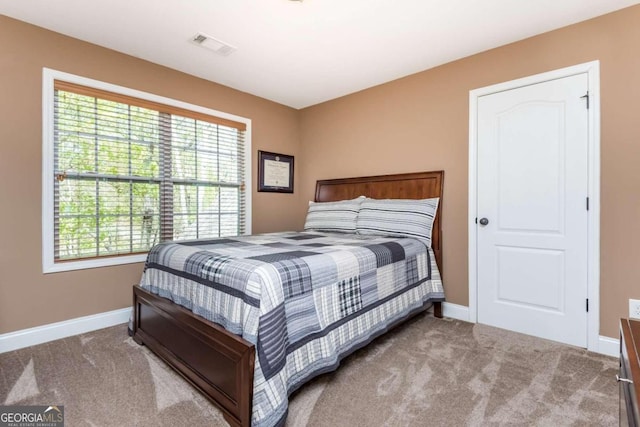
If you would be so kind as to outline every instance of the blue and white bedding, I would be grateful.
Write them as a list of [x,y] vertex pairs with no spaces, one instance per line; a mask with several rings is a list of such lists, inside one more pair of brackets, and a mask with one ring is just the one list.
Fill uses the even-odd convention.
[[255,427],[281,425],[286,418],[289,395],[306,381],[320,373],[335,369],[341,359],[385,332],[390,325],[421,309],[430,302],[444,301],[443,287],[433,252],[426,241],[410,238],[371,236],[308,231],[303,233],[287,232],[188,242],[159,244],[150,251],[140,285],[151,292],[171,300],[241,336],[256,346],[252,423]]

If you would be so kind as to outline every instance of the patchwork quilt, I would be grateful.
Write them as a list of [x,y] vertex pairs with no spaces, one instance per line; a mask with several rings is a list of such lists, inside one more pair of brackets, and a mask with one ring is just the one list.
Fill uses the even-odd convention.
[[336,368],[342,358],[384,333],[390,325],[423,308],[427,303],[444,300],[443,287],[433,253],[427,242],[411,238],[369,236],[368,235],[310,232],[287,232],[175,243],[169,242],[157,245],[149,253],[140,285],[149,291],[169,299],[241,336],[256,346],[252,424],[256,427],[282,425],[287,416],[288,396],[310,378]]

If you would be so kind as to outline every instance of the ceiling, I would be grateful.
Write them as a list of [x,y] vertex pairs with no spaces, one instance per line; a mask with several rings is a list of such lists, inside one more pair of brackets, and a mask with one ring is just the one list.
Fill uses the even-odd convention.
[[[301,2],[288,0],[113,0],[103,1],[73,0],[0,0],[0,13],[24,21],[86,41],[109,48],[296,108],[303,108],[427,69],[473,54],[639,3],[639,0],[305,0]],[[225,57],[190,42],[197,33],[204,33],[236,47],[236,51]]]

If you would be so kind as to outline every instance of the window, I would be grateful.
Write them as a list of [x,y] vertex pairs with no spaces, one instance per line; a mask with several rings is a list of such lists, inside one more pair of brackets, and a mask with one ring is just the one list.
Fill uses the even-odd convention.
[[233,236],[250,232],[247,222],[249,170],[244,164],[249,152],[249,120],[161,97],[46,69],[44,76],[43,228],[43,264],[45,272],[50,272],[142,261],[150,248],[160,241]]

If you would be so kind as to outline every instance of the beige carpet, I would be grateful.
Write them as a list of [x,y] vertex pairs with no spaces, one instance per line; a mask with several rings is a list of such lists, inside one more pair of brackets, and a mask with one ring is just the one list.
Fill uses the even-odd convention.
[[[421,315],[344,360],[338,372],[317,377],[291,397],[288,427],[309,426],[457,426],[528,425],[551,426],[575,425],[618,426],[617,359],[589,353],[583,350],[485,326]],[[135,344],[126,334],[126,326],[122,325],[0,355],[0,405],[16,404],[65,405],[66,426],[222,426],[226,424],[217,409],[146,349]]]

